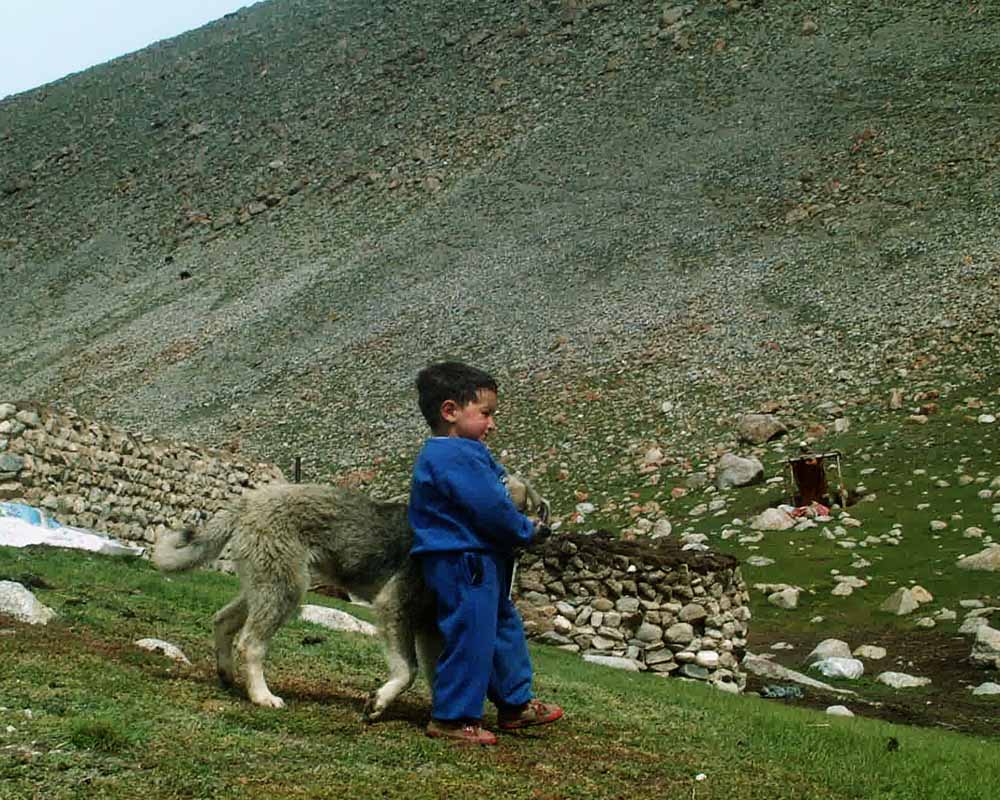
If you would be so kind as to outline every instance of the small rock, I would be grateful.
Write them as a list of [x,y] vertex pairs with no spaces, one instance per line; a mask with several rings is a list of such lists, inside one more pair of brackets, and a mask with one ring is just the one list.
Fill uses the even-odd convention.
[[770,604],[782,609],[788,610],[797,609],[800,591],[798,588],[791,587],[787,589],[770,594],[767,599]]
[[329,629],[334,630],[361,633],[367,635],[374,635],[378,632],[374,625],[359,619],[345,612],[330,607],[307,604],[301,607],[300,618],[305,621],[320,625]]
[[641,664],[633,659],[621,657],[587,653],[582,658],[586,662],[630,672],[638,672],[642,670]]
[[900,616],[906,615],[911,613],[919,607],[910,590],[906,588],[900,588],[887,598],[880,607],[880,610],[885,611]]
[[860,660],[852,658],[834,657],[827,657],[816,661],[810,665],[810,669],[817,670],[827,678],[840,678],[852,680],[860,678],[864,673],[864,665]]
[[770,414],[745,414],[738,423],[738,435],[741,440],[754,444],[761,444],[787,433],[787,429],[778,418]]
[[764,476],[764,467],[760,460],[754,457],[743,458],[731,453],[726,453],[721,458],[716,466],[716,486],[721,490],[748,486],[760,482]]
[[878,646],[870,645],[861,645],[853,651],[853,655],[868,660],[880,660],[887,655],[886,649]]
[[796,523],[795,519],[788,513],[778,508],[768,508],[763,512],[752,520],[750,527],[754,530],[786,530],[794,527]]
[[921,586],[915,585],[910,588],[911,595],[916,602],[920,604],[928,603],[933,601],[933,595]]
[[805,658],[805,663],[810,664],[820,660],[833,657],[842,658],[850,658],[852,654],[849,645],[844,641],[833,638],[829,638],[820,642]]
[[875,680],[880,683],[887,685],[893,688],[914,688],[924,686],[932,683],[930,678],[919,677],[913,676],[903,673],[888,671],[879,674]]
[[834,705],[826,708],[826,714],[835,716],[852,717],[855,715],[846,706],[840,705]]
[[993,669],[1000,669],[1000,631],[984,624],[976,632],[976,636],[970,660],[976,666]]
[[134,642],[135,645],[143,649],[153,652],[158,652],[170,659],[187,665],[191,663],[184,653],[176,646],[168,642],[154,638],[144,638]]

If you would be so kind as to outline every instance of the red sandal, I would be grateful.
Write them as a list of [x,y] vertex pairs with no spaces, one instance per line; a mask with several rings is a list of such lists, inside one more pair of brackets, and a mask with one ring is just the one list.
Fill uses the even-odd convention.
[[554,704],[549,704],[533,699],[523,706],[507,711],[498,712],[498,727],[502,730],[513,730],[522,728],[549,724],[563,717],[564,713],[562,708]]
[[497,744],[497,736],[476,723],[463,720],[439,720],[431,719],[426,728],[426,735],[432,738],[443,738],[457,743],[489,746]]

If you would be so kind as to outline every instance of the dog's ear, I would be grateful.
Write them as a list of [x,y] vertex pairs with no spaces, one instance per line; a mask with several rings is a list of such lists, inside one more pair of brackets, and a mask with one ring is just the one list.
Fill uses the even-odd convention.
[[528,505],[529,501],[527,484],[517,476],[508,474],[506,477],[506,487],[511,498],[515,506],[524,513],[529,513]]
[[550,504],[531,484],[518,476],[508,474],[507,485],[512,499],[517,507],[525,514],[538,517],[543,523],[547,523],[550,516]]

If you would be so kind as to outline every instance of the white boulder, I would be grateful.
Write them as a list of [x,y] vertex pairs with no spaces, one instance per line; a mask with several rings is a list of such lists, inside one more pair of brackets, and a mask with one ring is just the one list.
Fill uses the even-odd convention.
[[19,583],[8,581],[0,581],[0,612],[6,614],[26,623],[44,625],[57,616],[55,611],[38,601],[34,594]]
[[969,660],[976,666],[987,668],[1000,669],[1000,630],[984,625],[978,628],[971,655]]
[[302,620],[323,626],[332,630],[362,633],[366,635],[374,635],[378,632],[375,626],[337,609],[324,606],[312,605],[304,605],[299,613]]
[[1000,571],[1000,545],[993,545],[977,553],[961,559],[957,562],[957,566],[962,569],[995,572]]
[[875,680],[880,683],[887,685],[893,688],[912,688],[924,686],[931,683],[931,678],[913,676],[903,673],[888,671],[879,674]]
[[810,665],[810,669],[816,670],[828,678],[841,678],[851,680],[859,679],[864,673],[864,665],[860,660],[852,658],[834,657],[827,657],[814,662]]
[[768,508],[763,512],[752,520],[750,527],[754,530],[786,530],[796,526],[796,521],[791,515],[779,508]]
[[900,616],[909,614],[919,608],[919,604],[908,588],[900,588],[887,598],[880,607],[880,610],[885,611]]

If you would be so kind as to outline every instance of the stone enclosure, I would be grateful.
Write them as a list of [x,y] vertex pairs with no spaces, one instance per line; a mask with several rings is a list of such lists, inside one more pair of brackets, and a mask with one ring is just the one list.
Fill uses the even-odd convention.
[[521,556],[516,585],[526,629],[532,637],[581,654],[588,660],[624,668],[709,681],[721,689],[736,692],[745,687],[745,676],[738,667],[745,651],[750,610],[748,592],[735,557],[707,552],[683,551],[674,539],[624,541],[604,531],[593,535],[564,534]]
[[[725,690],[740,691],[746,682],[738,666],[745,649],[749,611],[747,590],[735,558],[708,552],[685,551],[672,539],[625,541],[606,533],[558,535],[521,556],[515,590],[528,634],[534,639],[582,654],[585,659],[622,668],[707,681]],[[42,407],[36,404],[0,402],[0,501],[19,502],[43,508],[63,524],[100,531],[125,540],[153,543],[162,531],[200,522],[250,488],[284,478],[276,466],[244,460],[232,454],[133,434],[86,419],[69,410]]]

